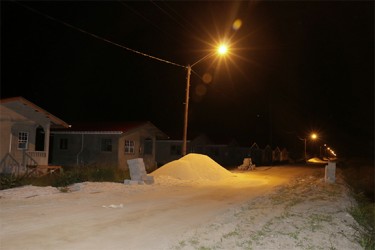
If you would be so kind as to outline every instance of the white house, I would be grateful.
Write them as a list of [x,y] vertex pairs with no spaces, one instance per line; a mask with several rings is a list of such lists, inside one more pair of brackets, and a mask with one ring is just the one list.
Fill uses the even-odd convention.
[[69,128],[68,124],[50,113],[22,97],[13,97],[13,98],[0,99],[0,173],[22,174],[28,171],[28,167],[36,167],[40,165],[46,166],[49,162],[50,128]]

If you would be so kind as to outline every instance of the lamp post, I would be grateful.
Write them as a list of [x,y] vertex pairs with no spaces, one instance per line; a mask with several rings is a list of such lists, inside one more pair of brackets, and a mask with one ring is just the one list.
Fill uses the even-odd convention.
[[[301,138],[299,139],[304,141],[304,159],[306,163],[307,160],[307,139],[305,138],[301,139]],[[318,137],[316,133],[312,133],[310,136],[310,137],[312,140],[316,140]]]
[[[188,122],[189,102],[190,82],[190,78],[192,67],[197,64],[209,57],[215,54],[216,53],[209,53],[209,54],[200,59],[194,63],[190,65],[186,66],[187,71],[186,84],[185,108],[184,113],[184,119],[183,136],[182,155],[186,155],[187,151],[187,134]],[[223,55],[227,53],[227,49],[226,45],[220,45],[217,49],[217,53],[221,55]]]

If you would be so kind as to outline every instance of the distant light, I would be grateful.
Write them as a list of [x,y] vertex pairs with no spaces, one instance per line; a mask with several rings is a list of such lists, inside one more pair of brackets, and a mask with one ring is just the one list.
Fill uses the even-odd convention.
[[317,140],[317,134],[313,133],[311,136],[311,138],[315,140],[316,138]]
[[226,54],[228,50],[228,47],[225,45],[223,44],[219,46],[218,51],[219,54],[222,55]]

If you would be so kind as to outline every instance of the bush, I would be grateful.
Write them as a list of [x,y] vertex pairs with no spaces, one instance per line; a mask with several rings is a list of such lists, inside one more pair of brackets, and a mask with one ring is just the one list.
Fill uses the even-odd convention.
[[123,183],[124,179],[129,178],[129,171],[122,170],[116,167],[94,166],[85,166],[83,167],[79,167],[71,168],[59,174],[55,175],[56,177],[52,184],[52,186],[58,187],[62,187],[70,185],[76,183],[88,181],[93,182],[119,182]]
[[116,167],[96,166],[90,165],[92,166],[76,167],[65,167],[63,171],[59,173],[55,173],[46,175],[39,177],[16,177],[9,175],[0,175],[0,190],[2,189],[13,188],[19,186],[27,185],[42,186],[65,187],[75,183],[83,182],[87,181],[94,182],[118,182],[122,183],[126,179],[130,179],[129,171],[122,170]]
[[358,241],[364,249],[375,249],[375,203],[370,201],[362,194],[357,194],[353,196],[355,197],[358,204],[350,209],[349,212],[353,217],[364,229],[364,230],[357,229],[359,233]]
[[357,200],[357,205],[351,208],[349,212],[353,217],[365,230],[358,229],[359,234],[358,241],[364,249],[375,249],[375,210],[374,187],[374,180],[375,178],[373,161],[364,159],[352,159],[339,164],[347,184],[352,188],[353,196]]
[[20,177],[16,177],[10,174],[1,174],[0,177],[0,190],[12,188],[20,186],[22,186],[21,179]]
[[69,171],[60,173],[54,176],[54,178],[52,178],[52,181],[51,186],[58,187],[65,187],[70,185],[76,183],[87,181],[87,178],[85,178],[85,173],[82,171],[76,171],[72,170],[74,171]]

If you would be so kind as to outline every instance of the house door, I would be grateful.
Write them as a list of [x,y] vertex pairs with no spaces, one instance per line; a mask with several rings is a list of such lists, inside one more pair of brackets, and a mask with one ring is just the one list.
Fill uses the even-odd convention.
[[44,130],[40,125],[36,130],[35,147],[35,151],[44,151],[45,143],[45,134]]
[[153,144],[152,139],[148,138],[147,137],[144,141],[144,155],[152,155],[153,148]]

